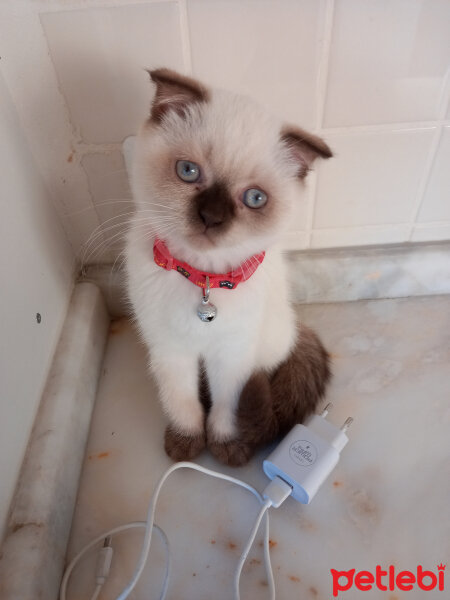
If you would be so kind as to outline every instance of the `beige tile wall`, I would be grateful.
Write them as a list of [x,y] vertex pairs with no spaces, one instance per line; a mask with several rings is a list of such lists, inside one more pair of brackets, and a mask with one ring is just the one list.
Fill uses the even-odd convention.
[[[74,248],[89,262],[110,261],[117,257],[117,244],[121,239],[123,216],[131,209],[121,148],[122,140],[135,132],[148,110],[151,90],[144,68],[167,65],[215,84],[255,96],[280,115],[324,136],[335,151],[335,158],[322,165],[310,176],[308,197],[300,208],[285,243],[287,248],[335,247],[450,239],[450,111],[448,107],[450,47],[450,2],[446,0],[109,0],[18,0],[0,5],[1,68],[32,148]],[[96,227],[104,223],[104,228],[87,248],[83,246]]]

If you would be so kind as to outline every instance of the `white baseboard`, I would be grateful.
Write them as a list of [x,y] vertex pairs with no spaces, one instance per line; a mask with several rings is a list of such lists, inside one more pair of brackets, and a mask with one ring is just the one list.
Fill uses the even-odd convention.
[[413,244],[383,247],[348,249],[290,253],[289,259],[293,276],[294,296],[297,303],[315,303],[352,301],[366,299],[390,298],[445,294],[450,293],[450,242],[432,244]]
[[33,600],[38,599],[57,600],[65,558],[84,454],[110,320],[99,288],[89,283],[79,283],[75,287],[60,339],[57,346],[29,443],[10,511],[6,535],[0,556],[0,597],[4,600]]

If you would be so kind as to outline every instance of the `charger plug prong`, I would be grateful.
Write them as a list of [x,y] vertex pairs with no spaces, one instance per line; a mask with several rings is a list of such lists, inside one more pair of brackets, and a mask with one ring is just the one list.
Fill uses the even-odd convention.
[[348,417],[344,423],[340,428],[342,432],[343,432],[347,431],[350,426],[353,422],[355,420],[351,417]]
[[332,403],[328,403],[324,408],[320,416],[324,418],[326,417],[329,411],[333,408],[333,404]]

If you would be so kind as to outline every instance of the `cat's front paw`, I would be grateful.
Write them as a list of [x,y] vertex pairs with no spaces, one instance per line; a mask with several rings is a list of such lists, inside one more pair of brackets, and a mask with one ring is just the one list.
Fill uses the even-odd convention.
[[169,425],[166,429],[165,434],[165,442],[164,446],[167,454],[170,458],[176,462],[192,459],[199,455],[206,445],[206,436],[204,432],[194,435],[185,434],[178,431]]
[[238,439],[234,439],[227,441],[217,441],[208,439],[208,448],[216,459],[225,464],[231,466],[243,466],[248,462],[255,452],[255,446]]

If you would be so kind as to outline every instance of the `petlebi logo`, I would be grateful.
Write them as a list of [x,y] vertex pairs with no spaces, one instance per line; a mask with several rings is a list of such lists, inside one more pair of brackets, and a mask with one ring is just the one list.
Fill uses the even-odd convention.
[[[395,568],[392,564],[384,571],[380,565],[376,566],[375,573],[368,571],[362,571],[356,572],[355,568],[347,571],[338,571],[334,569],[330,569],[332,580],[332,589],[334,597],[338,597],[339,593],[347,591],[354,587],[361,591],[369,591],[374,588],[384,591],[393,591],[397,590],[404,591],[409,591],[415,589],[419,589],[423,591],[428,591],[435,590],[444,591],[445,581],[445,571],[446,565],[440,563],[436,568],[437,572],[429,570],[424,570],[423,565],[418,565],[415,571],[404,571],[396,572]],[[345,593],[341,597],[345,600]]]

